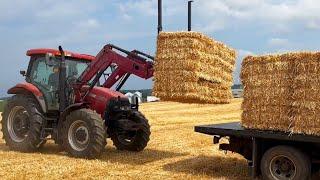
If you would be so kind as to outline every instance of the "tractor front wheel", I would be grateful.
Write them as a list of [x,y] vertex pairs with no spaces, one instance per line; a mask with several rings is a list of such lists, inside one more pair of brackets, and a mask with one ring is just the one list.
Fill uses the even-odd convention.
[[118,150],[138,151],[142,151],[147,145],[151,133],[150,132],[150,126],[148,122],[148,121],[143,114],[137,111],[132,111],[128,117],[128,120],[132,121],[140,126],[140,129],[136,130],[125,130],[119,127],[118,128],[110,127],[109,131],[111,139]]
[[63,140],[62,145],[65,150],[70,154],[75,157],[83,158],[87,158],[91,159],[96,158],[100,155],[104,148],[106,144],[106,135],[103,121],[100,115],[89,109],[81,109],[72,112],[67,116],[65,122],[63,123],[62,136]]

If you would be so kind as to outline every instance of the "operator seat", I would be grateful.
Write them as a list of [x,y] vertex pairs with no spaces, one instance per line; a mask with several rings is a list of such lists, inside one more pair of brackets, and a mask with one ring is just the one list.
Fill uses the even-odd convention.
[[59,85],[59,70],[58,72],[54,72],[51,74],[50,74],[48,83],[49,87],[54,87],[52,88],[57,89]]

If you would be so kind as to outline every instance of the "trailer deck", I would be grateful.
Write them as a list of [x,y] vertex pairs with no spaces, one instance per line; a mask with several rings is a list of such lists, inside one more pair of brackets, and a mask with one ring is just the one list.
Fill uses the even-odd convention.
[[247,129],[241,126],[240,122],[233,122],[231,123],[226,123],[209,125],[205,125],[195,126],[195,132],[197,132],[210,135],[227,136],[246,137],[251,137],[267,139],[273,139],[282,140],[293,141],[308,142],[319,143],[320,141],[320,136],[307,135],[303,134],[294,134],[286,132],[279,131],[263,130],[251,129]]
[[[263,177],[267,177],[267,175],[279,173],[276,165],[272,164],[270,160],[271,159],[284,156],[287,157],[291,154],[287,152],[293,152],[296,154],[290,158],[290,163],[296,162],[297,164],[293,168],[303,169],[307,168],[303,175],[305,177],[311,176],[311,167],[317,171],[315,164],[319,164],[320,160],[320,136],[316,136],[303,134],[297,134],[288,132],[269,130],[248,129],[241,126],[240,122],[233,122],[231,123],[223,123],[219,124],[195,126],[195,132],[197,132],[213,136],[213,144],[219,144],[219,150],[231,151],[238,153],[248,160],[249,172],[253,178],[255,178],[262,174]],[[220,142],[221,137],[229,137],[229,143]],[[275,168],[278,171],[270,171],[266,170],[266,166]],[[300,164],[304,164],[304,166],[299,166]],[[287,149],[284,151],[280,149],[282,149]],[[268,151],[272,151],[272,154]]]

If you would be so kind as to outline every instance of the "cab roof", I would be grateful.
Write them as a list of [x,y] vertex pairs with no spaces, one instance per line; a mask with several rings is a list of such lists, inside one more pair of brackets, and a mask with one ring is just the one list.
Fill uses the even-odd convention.
[[[26,52],[26,54],[27,56],[40,55],[48,53],[50,53],[56,56],[60,56],[61,55],[59,51],[60,50],[55,49],[39,48],[37,49],[31,49]],[[75,53],[68,51],[64,51],[66,57],[70,57],[81,60],[93,61],[95,58],[94,56],[85,54],[81,54]]]

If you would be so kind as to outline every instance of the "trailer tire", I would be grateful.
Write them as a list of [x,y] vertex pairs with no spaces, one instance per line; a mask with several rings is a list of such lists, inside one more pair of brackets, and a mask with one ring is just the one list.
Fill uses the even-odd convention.
[[285,179],[300,180],[309,179],[311,176],[311,163],[310,159],[306,154],[295,148],[288,146],[282,145],[280,146],[276,146],[269,149],[265,152],[261,160],[261,164],[260,166],[263,179],[270,180],[279,179]]
[[124,140],[124,139],[119,136],[119,130],[111,128],[110,132],[110,136],[113,143],[118,150],[137,151],[142,151],[147,145],[150,138],[150,134],[151,134],[150,130],[150,126],[147,119],[146,118],[141,112],[137,111],[132,111],[128,118],[133,121],[137,123],[141,123],[143,127],[140,130],[136,131],[134,137],[129,141]]
[[3,118],[1,122],[2,128],[3,138],[10,149],[23,152],[33,152],[37,150],[45,141],[40,139],[41,130],[43,119],[40,114],[41,110],[38,104],[32,96],[26,95],[22,95],[18,94],[9,99],[4,109]]
[[99,157],[103,151],[106,145],[106,136],[104,122],[99,114],[89,109],[80,109],[72,112],[67,116],[65,121],[62,126],[62,145],[65,150],[72,156],[76,157],[81,158],[93,159]]

